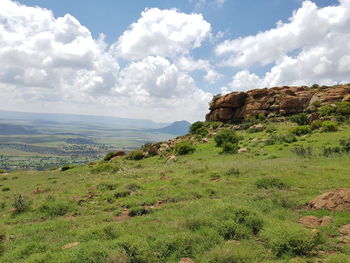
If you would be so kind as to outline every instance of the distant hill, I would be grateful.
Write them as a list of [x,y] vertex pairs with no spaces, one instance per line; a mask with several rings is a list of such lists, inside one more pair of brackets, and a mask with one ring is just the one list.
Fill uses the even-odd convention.
[[187,134],[191,125],[192,124],[187,121],[183,120],[181,121],[177,121],[163,128],[157,129],[148,130],[148,131],[153,132],[157,132],[170,134],[180,136],[178,135],[183,135]]
[[27,121],[36,122],[40,124],[57,124],[61,125],[62,123],[69,124],[81,124],[100,125],[104,125],[112,127],[110,128],[123,129],[127,128],[136,129],[156,129],[164,127],[170,123],[156,123],[151,120],[143,119],[134,119],[114,117],[104,116],[81,115],[69,114],[43,113],[16,112],[8,111],[0,111],[0,119],[5,120],[23,120]]
[[0,135],[29,135],[40,134],[34,129],[29,127],[25,127],[20,125],[8,124],[4,124],[0,123]]

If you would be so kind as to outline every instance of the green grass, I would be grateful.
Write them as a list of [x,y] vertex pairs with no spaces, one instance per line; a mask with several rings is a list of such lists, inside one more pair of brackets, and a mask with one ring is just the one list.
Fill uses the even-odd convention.
[[[200,263],[261,262],[344,262],[350,257],[350,248],[337,242],[338,227],[350,222],[349,212],[309,211],[300,208],[306,202],[325,192],[342,187],[350,187],[350,154],[346,153],[324,157],[322,147],[326,144],[339,145],[339,140],[349,137],[350,125],[339,125],[338,131],[329,133],[314,131],[290,143],[278,142],[272,145],[266,145],[266,140],[272,135],[265,131],[255,133],[237,132],[240,139],[239,146],[249,149],[246,153],[224,155],[211,138],[208,143],[196,143],[196,150],[188,155],[179,155],[176,162],[168,162],[165,157],[156,156],[139,160],[129,160],[123,157],[111,162],[76,166],[66,171],[16,172],[0,176],[0,189],[8,187],[10,191],[0,191],[0,248],[3,252],[0,262],[92,262],[96,263],[113,262],[177,262],[187,256]],[[319,228],[319,235],[315,236],[310,230],[298,224],[299,218],[306,215],[330,216],[335,220],[331,225]],[[20,213],[14,213],[10,211],[19,195],[24,197],[29,207]],[[307,158],[298,155],[291,150],[298,145],[312,146],[312,155]],[[284,134],[296,125],[288,122],[272,124],[277,133]],[[64,250],[63,245],[79,241],[77,246]],[[2,229],[6,229],[6,235],[15,237],[11,239],[1,239]],[[123,212],[128,209],[130,217],[123,217]]]

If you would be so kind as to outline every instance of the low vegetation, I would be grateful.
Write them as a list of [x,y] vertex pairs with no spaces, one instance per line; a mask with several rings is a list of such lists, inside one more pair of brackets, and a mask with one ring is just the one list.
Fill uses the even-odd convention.
[[[110,153],[102,160],[85,165],[76,165],[64,170],[58,169],[41,172],[15,172],[0,174],[0,262],[115,263],[135,263],[162,262],[177,263],[184,257],[202,263],[258,262],[267,263],[307,262],[344,263],[350,256],[349,244],[345,242],[338,228],[350,222],[350,216],[348,212],[321,210],[308,210],[304,205],[318,195],[336,188],[349,187],[350,153],[350,126],[344,105],[338,105],[331,114],[343,114],[344,119],[319,114],[319,118],[311,120],[309,115],[301,114],[289,117],[283,123],[260,115],[238,125],[223,124],[216,122],[199,122],[192,125],[189,135],[176,138],[170,142],[144,144],[141,149],[115,159],[115,153]],[[311,215],[318,217],[331,216],[333,221],[327,226],[308,228],[298,223],[300,218]],[[320,104],[318,110],[325,109]]]

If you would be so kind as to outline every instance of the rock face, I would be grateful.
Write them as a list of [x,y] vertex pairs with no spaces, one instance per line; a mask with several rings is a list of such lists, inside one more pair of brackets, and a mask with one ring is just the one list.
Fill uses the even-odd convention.
[[325,209],[337,211],[350,211],[350,188],[339,188],[332,192],[329,192],[321,195],[315,198],[315,199],[311,201],[307,204],[307,208],[314,209]]
[[313,105],[316,101],[321,104],[331,104],[336,102],[345,101],[350,102],[350,85],[338,85],[333,87],[324,86],[317,88],[312,88],[304,86],[298,87],[289,87],[287,86],[252,90],[245,92],[235,92],[225,95],[210,104],[210,111],[206,116],[206,121],[218,121],[227,122],[232,120],[241,119],[250,116],[256,116],[262,113],[266,116],[285,116],[296,113],[305,112],[312,112],[316,109]]

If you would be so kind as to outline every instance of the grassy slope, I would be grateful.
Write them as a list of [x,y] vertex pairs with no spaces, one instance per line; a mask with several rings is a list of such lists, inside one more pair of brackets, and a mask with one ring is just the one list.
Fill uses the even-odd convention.
[[[339,187],[350,187],[350,155],[323,157],[320,150],[325,143],[337,144],[338,140],[349,136],[350,126],[343,125],[339,132],[327,133],[315,132],[302,138],[296,143],[267,146],[251,138],[267,138],[268,134],[264,132],[250,134],[239,132],[243,137],[240,146],[249,148],[251,152],[232,155],[222,155],[213,142],[198,145],[195,153],[179,157],[177,162],[171,163],[157,156],[138,161],[121,159],[110,164],[122,168],[119,172],[109,172],[91,173],[92,166],[82,166],[64,172],[52,171],[42,172],[12,173],[0,182],[2,188],[9,187],[10,191],[0,192],[0,224],[4,224],[8,234],[15,237],[5,243],[5,252],[0,262],[125,262],[120,251],[128,254],[129,262],[177,262],[183,257],[190,257],[197,262],[287,262],[296,257],[296,262],[344,262],[350,257],[350,248],[337,243],[338,227],[350,221],[350,214],[345,212],[313,211],[302,210],[298,207],[320,194]],[[287,238],[297,233],[308,238],[312,232],[296,223],[303,215],[330,216],[335,220],[330,226],[320,228],[322,242],[312,254],[299,256],[295,253],[277,254],[274,247],[279,238]],[[263,221],[263,227],[258,234],[248,233],[246,227],[239,225],[234,238],[223,235],[223,230],[230,221],[230,215],[243,206],[253,217]],[[26,196],[31,202],[31,210],[18,215],[11,215],[9,211],[14,198],[18,193]],[[255,184],[257,180],[271,176],[278,178],[289,187],[282,189],[275,188],[259,189]],[[314,154],[310,159],[296,156],[291,150],[295,144],[312,145]],[[124,206],[133,211],[145,207],[149,214],[119,221],[119,216]],[[65,250],[61,247],[71,242],[81,242],[78,246]],[[276,124],[277,130],[286,130],[293,124]],[[133,195],[117,198],[114,194],[132,191]],[[31,193],[37,188],[44,189],[45,193],[35,194]],[[227,241],[228,239],[241,239],[240,245]],[[77,205],[80,199],[86,200]],[[153,205],[160,201],[162,205]],[[238,169],[238,174],[231,168]],[[41,208],[45,204],[49,207]]]

